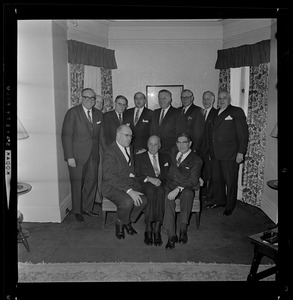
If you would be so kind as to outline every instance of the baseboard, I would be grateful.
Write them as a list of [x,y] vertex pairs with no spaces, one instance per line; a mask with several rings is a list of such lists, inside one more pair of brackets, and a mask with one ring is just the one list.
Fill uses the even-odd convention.
[[72,209],[71,194],[68,195],[64,198],[60,204],[60,209],[61,219],[61,223],[64,219],[68,214],[71,210]]
[[273,222],[277,224],[278,222],[278,207],[276,206],[272,203],[268,201],[267,202],[264,196],[261,202],[261,208],[264,212]]

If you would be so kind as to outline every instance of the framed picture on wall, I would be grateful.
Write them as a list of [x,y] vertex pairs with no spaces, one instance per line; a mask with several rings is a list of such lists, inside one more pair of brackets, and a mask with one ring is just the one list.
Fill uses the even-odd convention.
[[147,107],[150,109],[154,110],[158,108],[160,108],[158,101],[158,94],[160,90],[165,89],[170,91],[172,95],[172,100],[171,104],[176,108],[181,106],[181,101],[180,96],[181,98],[181,93],[184,89],[184,85],[147,85],[146,87]]

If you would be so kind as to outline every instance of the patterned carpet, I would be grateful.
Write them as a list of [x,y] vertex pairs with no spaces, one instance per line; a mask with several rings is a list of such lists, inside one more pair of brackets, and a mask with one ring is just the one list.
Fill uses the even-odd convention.
[[[98,282],[136,282],[175,281],[246,281],[248,275],[250,270],[250,265],[236,264],[217,264],[213,263],[209,264],[188,262],[186,263],[132,263],[120,262],[118,263],[40,263],[35,264],[27,263],[18,263],[18,268],[19,282]],[[272,265],[260,265],[259,272],[268,268]],[[264,281],[274,281],[275,277],[273,275],[264,279]]]

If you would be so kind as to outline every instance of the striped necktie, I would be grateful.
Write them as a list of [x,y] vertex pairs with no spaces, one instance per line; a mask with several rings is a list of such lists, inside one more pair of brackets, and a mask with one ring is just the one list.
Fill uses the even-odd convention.
[[179,152],[181,153],[178,158],[177,161],[177,168],[180,164],[183,156],[183,153]]
[[207,109],[204,109],[204,114],[203,112],[204,118],[204,120],[206,120],[207,114]]
[[137,109],[134,122],[134,125],[136,125],[138,121],[139,117],[139,111],[141,110]]
[[90,114],[90,110],[87,111],[88,117],[88,118],[91,124],[92,124],[92,119]]
[[130,155],[129,155],[126,147],[124,147],[126,155],[127,155],[128,159],[128,165],[131,166],[131,160]]

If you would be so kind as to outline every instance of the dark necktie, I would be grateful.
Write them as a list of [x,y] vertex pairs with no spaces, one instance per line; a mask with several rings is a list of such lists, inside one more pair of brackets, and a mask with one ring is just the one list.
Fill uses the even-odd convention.
[[122,118],[121,114],[118,114],[119,118],[120,126],[122,123]]
[[91,124],[92,122],[91,115],[90,114],[90,110],[87,111],[89,121],[90,121]]
[[204,118],[205,121],[206,119],[207,113],[207,109],[204,109],[204,114],[203,112]]
[[160,173],[158,166],[157,160],[155,155],[153,155],[153,166],[155,173],[156,177],[158,177]]
[[136,125],[138,121],[139,117],[139,109],[137,109],[134,122],[134,125]]
[[181,153],[178,158],[177,161],[177,168],[180,164],[183,156],[183,153]]
[[186,111],[185,106],[182,110],[182,114],[185,115]]
[[159,124],[160,126],[164,117],[164,114],[165,110],[163,109],[161,113],[160,120],[159,119]]
[[128,159],[128,164],[130,167],[131,163],[131,160],[130,155],[129,155],[126,147],[124,147],[126,155],[127,155]]

